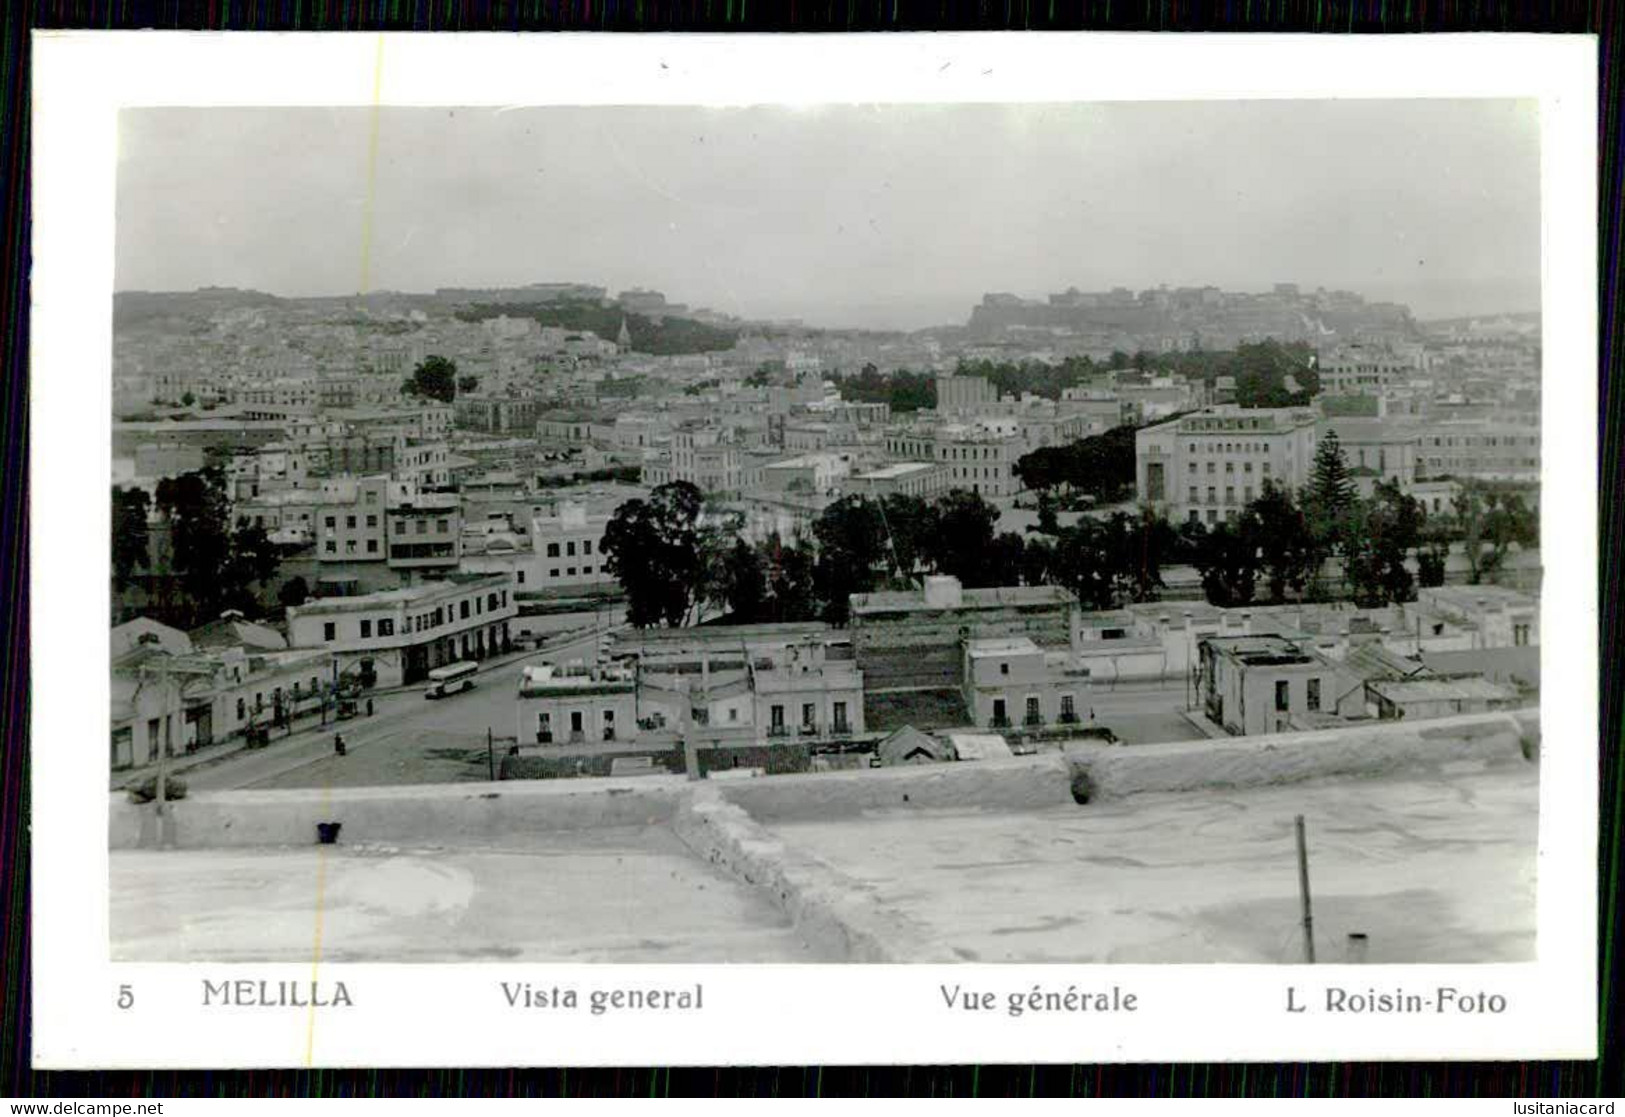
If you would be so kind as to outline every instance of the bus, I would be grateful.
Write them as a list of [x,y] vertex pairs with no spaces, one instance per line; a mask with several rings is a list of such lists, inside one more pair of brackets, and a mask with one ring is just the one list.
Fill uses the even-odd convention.
[[426,698],[434,699],[451,695],[474,687],[474,678],[477,668],[473,662],[464,662],[437,668],[427,673],[430,684],[425,693]]

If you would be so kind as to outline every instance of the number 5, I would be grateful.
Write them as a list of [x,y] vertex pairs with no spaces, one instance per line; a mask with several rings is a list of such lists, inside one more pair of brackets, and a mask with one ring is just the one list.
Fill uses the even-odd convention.
[[117,1007],[123,1010],[128,1010],[133,1006],[134,1002],[133,990],[130,985],[126,984],[120,986],[117,1001]]

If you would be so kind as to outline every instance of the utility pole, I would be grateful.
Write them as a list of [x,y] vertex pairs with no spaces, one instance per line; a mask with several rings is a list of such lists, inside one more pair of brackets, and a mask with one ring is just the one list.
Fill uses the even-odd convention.
[[493,732],[492,728],[488,726],[487,735],[488,765],[488,770],[489,780],[493,782],[496,780],[496,775],[494,761],[494,755]]
[[1304,815],[1296,815],[1295,822],[1300,896],[1306,961],[1311,964],[1315,963],[1315,956],[1311,896],[1310,892]]

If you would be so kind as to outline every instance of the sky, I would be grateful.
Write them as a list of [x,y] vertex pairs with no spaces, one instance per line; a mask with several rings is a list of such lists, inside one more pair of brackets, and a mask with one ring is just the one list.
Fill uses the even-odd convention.
[[1053,290],[1198,285],[1261,291],[1277,281],[1344,289],[1408,303],[1423,318],[1539,309],[1540,227],[1538,105],[1531,101],[1322,101],[713,108],[317,109],[132,109],[120,116],[115,284],[118,290],[186,290],[214,284],[295,296],[571,281],[662,290],[673,301],[756,318],[801,318],[817,326],[909,329],[963,322],[986,291],[1040,298]]

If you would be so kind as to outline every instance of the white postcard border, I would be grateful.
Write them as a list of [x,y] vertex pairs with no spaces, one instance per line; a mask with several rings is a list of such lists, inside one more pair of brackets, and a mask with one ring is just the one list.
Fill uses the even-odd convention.
[[[773,1063],[902,1063],[1279,1059],[1591,1057],[1596,1053],[1597,607],[1596,41],[1592,38],[1498,35],[1396,37],[940,34],[854,36],[286,35],[61,32],[35,34],[32,375],[32,468],[34,1063],[52,1067],[559,1065]],[[1328,97],[1532,97],[1542,101],[1544,380],[1543,451],[1544,609],[1538,962],[1524,966],[1360,966],[1362,986],[1490,988],[1515,1006],[1502,1015],[1450,1018],[1290,1016],[1280,1007],[1287,985],[1309,983],[1304,966],[753,966],[321,965],[323,981],[346,980],[358,1006],[334,1012],[202,1010],[199,987],[204,976],[310,980],[312,966],[116,965],[108,960],[106,745],[107,677],[98,648],[107,620],[109,442],[116,110],[135,105],[374,105],[707,104],[1229,99]],[[501,1005],[503,979],[597,988],[704,983],[707,1008],[697,1016],[529,1013]],[[942,984],[989,990],[1120,987],[1138,994],[1140,1011],[1109,1016],[947,1012],[937,988]],[[117,1009],[121,985],[137,991],[139,1009]],[[1315,967],[1314,982],[1335,981],[1340,967]]]

